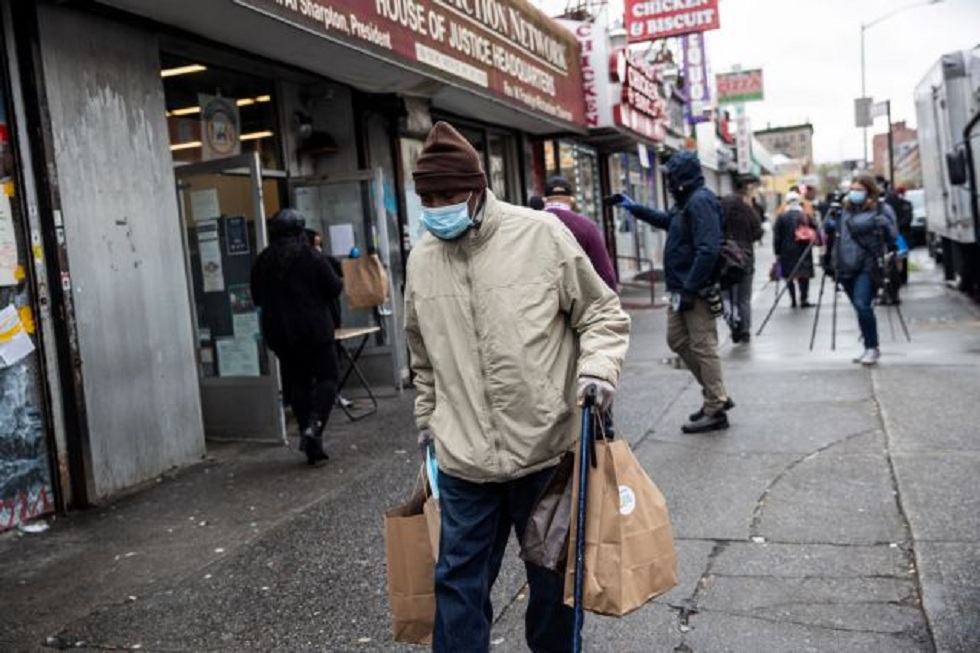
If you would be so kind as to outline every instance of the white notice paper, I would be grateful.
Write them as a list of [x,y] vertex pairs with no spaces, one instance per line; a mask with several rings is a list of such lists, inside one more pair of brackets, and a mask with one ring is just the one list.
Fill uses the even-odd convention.
[[190,192],[191,211],[194,222],[200,222],[217,218],[221,216],[220,202],[217,189],[212,188]]
[[251,311],[249,312],[233,314],[233,330],[236,338],[245,339],[250,338],[256,341],[260,333],[259,316],[258,311]]
[[220,241],[218,235],[218,224],[216,220],[199,222],[197,227],[198,247],[204,292],[222,292],[225,288],[222,265]]
[[333,225],[329,226],[329,236],[332,255],[336,257],[344,257],[349,256],[351,251],[355,245],[355,239],[353,226],[350,222],[345,224]]
[[18,265],[18,258],[16,237],[10,201],[9,197],[0,190],[0,286],[11,286],[16,285],[15,271]]
[[34,344],[23,328],[17,309],[12,304],[0,310],[0,367],[9,367],[20,361],[34,351]]
[[257,342],[251,337],[236,337],[234,338],[218,338],[215,342],[217,352],[219,376],[224,377],[260,376]]

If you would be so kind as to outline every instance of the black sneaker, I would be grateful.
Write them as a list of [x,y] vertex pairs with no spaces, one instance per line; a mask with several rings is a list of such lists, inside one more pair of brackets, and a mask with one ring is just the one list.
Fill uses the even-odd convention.
[[[689,415],[689,422],[695,422],[699,420],[705,416],[704,408],[702,407],[697,411]],[[732,409],[736,406],[731,398],[731,397],[727,397],[721,411],[725,412]]]
[[687,434],[695,434],[730,428],[726,412],[722,411],[712,416],[706,415],[702,415],[700,419],[692,421],[682,426],[682,431]]

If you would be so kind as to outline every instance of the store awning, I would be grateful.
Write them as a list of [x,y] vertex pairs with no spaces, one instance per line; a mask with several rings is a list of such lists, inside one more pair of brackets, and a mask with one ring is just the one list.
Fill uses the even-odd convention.
[[625,128],[619,127],[607,127],[609,128],[593,129],[589,130],[588,135],[580,139],[602,152],[612,152],[635,151],[638,144],[642,143],[652,150],[663,145],[644,138]]
[[[101,3],[276,61],[295,66],[369,93],[390,93],[429,98],[435,108],[536,134],[567,132],[585,133],[585,113],[576,39],[522,0],[509,0],[520,13],[500,23],[481,20],[434,0],[418,0],[413,6],[421,9],[417,17],[426,26],[411,30],[413,19],[409,16],[406,23],[378,14],[385,6],[405,8],[405,3],[355,0],[334,0],[332,8],[313,0],[292,3],[273,0],[231,0],[205,3],[195,0],[100,0]],[[465,54],[450,47],[450,29],[456,39],[465,34],[470,45]],[[442,41],[422,33],[434,29],[446,29]]]

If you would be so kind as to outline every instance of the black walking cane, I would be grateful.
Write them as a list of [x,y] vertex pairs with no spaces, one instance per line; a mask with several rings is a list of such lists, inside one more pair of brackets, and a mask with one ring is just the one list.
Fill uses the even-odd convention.
[[585,547],[585,529],[588,470],[590,463],[594,465],[596,461],[590,454],[594,445],[592,433],[593,414],[597,391],[595,384],[586,387],[582,413],[581,433],[579,451],[579,477],[577,507],[575,564],[574,571],[574,625],[572,647],[573,653],[580,653],[582,649],[582,628],[584,620],[584,611],[582,603],[583,589],[583,578]]

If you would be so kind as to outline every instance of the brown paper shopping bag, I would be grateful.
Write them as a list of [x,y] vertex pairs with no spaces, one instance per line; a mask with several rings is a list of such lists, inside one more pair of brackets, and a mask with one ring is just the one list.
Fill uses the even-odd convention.
[[404,504],[387,511],[384,516],[389,602],[392,615],[393,640],[400,642],[426,644],[430,642],[434,626],[435,612],[434,570],[435,558],[429,529],[423,507],[428,497],[425,485],[419,484],[410,500]]
[[[640,607],[654,597],[677,585],[676,553],[666,503],[662,494],[637,461],[627,441],[599,440],[596,444],[597,467],[589,469],[585,531],[585,552],[583,582],[583,605],[586,610],[612,616],[622,616]],[[565,603],[572,606],[574,587],[574,556],[570,555],[566,568]],[[573,510],[569,551],[575,551],[578,485],[578,461],[576,461]]]
[[383,305],[388,297],[388,275],[378,255],[374,254],[353,258],[347,258],[342,261],[342,269],[344,277],[344,288],[351,308],[371,308]]

